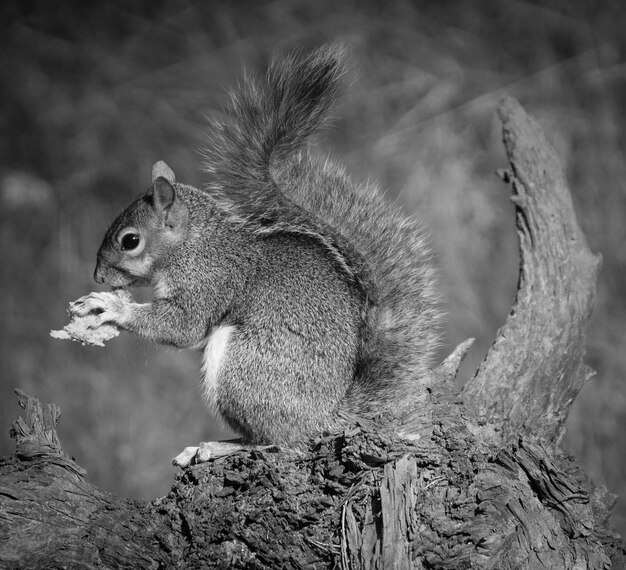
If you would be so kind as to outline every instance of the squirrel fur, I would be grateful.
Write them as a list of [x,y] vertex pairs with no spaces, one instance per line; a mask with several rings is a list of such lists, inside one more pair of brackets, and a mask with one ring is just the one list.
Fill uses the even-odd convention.
[[385,201],[375,184],[355,184],[341,166],[309,154],[307,142],[323,126],[339,90],[344,69],[344,49],[333,45],[273,60],[265,77],[247,80],[232,96],[229,122],[214,125],[210,146],[204,155],[209,184],[204,190],[178,183],[172,171],[161,161],[154,166],[152,187],[125,209],[109,228],[98,253],[95,280],[115,288],[142,285],[154,286],[154,301],[141,304],[107,293],[93,293],[82,300],[75,313],[99,312],[100,319],[159,343],[204,350],[203,389],[208,405],[249,444],[298,444],[312,435],[341,425],[345,416],[378,414],[397,409],[409,400],[429,366],[440,339],[441,312],[430,248],[419,226],[396,206]]

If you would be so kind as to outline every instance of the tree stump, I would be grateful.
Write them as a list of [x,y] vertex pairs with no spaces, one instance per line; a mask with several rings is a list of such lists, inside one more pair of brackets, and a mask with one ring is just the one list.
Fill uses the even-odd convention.
[[0,566],[10,568],[158,568],[162,567],[273,568],[564,568],[621,568],[626,558],[623,540],[609,529],[608,517],[616,498],[601,487],[594,487],[570,458],[564,456],[558,446],[571,402],[592,372],[583,362],[588,324],[600,261],[589,249],[577,223],[561,166],[538,126],[513,99],[506,99],[499,109],[510,168],[500,174],[513,188],[521,255],[518,295],[509,317],[474,378],[458,393],[453,379],[472,341],[463,342],[426,380],[424,390],[412,410],[392,426],[365,419],[340,433],[328,434],[311,441],[307,454],[295,454],[285,450],[247,451],[188,468],[178,474],[168,496],[150,501],[122,499],[96,489],[86,480],[84,471],[64,453],[54,430],[60,412],[54,404],[43,408],[36,399],[18,391],[18,400],[27,413],[12,428],[17,453],[0,461]]

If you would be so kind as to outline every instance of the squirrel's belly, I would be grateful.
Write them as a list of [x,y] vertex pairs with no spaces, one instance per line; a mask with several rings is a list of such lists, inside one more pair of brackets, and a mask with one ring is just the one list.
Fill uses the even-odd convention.
[[216,393],[217,379],[224,356],[226,352],[230,337],[235,327],[234,326],[224,325],[216,328],[209,334],[204,350],[202,370],[202,379],[203,397],[209,406],[214,407],[216,402]]

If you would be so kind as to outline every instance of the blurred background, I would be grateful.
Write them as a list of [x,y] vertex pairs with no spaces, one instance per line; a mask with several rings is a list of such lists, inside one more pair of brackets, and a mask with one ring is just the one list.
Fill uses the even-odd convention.
[[[97,288],[91,277],[97,249],[111,219],[149,185],[152,163],[165,159],[182,182],[202,185],[197,149],[204,144],[208,116],[218,116],[243,68],[261,72],[273,52],[342,38],[351,48],[353,67],[332,128],[321,139],[318,150],[339,156],[357,180],[377,179],[391,200],[398,200],[430,229],[449,315],[443,356],[468,336],[478,338],[462,374],[471,376],[506,317],[514,299],[518,262],[513,210],[508,189],[493,173],[506,165],[495,108],[502,95],[513,94],[542,125],[565,165],[579,219],[593,250],[604,255],[586,360],[598,373],[581,392],[571,411],[565,446],[575,454],[594,481],[626,496],[626,199],[623,125],[626,108],[626,4],[620,1],[548,0],[543,1],[459,0],[418,1],[294,0],[227,2],[176,0],[40,2],[4,0],[0,7],[0,237],[0,456],[13,453],[8,431],[19,411],[12,390],[18,386],[46,402],[54,401],[64,410],[59,432],[63,444],[101,489],[128,496],[151,498],[166,494],[174,474],[169,460],[185,446],[224,435],[201,403],[199,387],[200,354],[159,347],[126,334],[100,349],[51,339],[48,332],[66,324],[66,303]],[[614,527],[626,535],[626,501],[620,499],[614,513]]]

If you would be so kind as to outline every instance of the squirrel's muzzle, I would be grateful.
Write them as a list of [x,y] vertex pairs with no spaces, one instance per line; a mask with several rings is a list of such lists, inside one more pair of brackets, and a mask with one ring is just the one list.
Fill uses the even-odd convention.
[[103,284],[104,282],[104,278],[101,271],[100,264],[98,263],[94,271],[93,276],[95,281],[99,284]]

